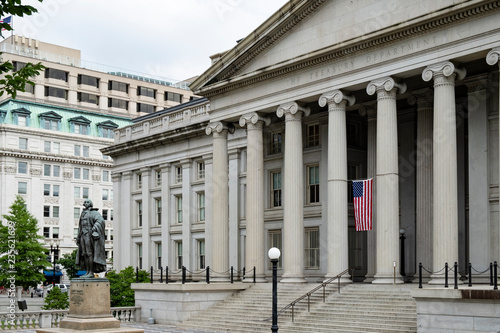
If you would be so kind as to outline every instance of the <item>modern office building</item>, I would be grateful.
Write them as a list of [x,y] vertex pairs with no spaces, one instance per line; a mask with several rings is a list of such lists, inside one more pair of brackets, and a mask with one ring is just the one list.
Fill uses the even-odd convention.
[[74,240],[84,199],[90,198],[106,220],[106,250],[109,259],[113,254],[113,188],[110,174],[113,163],[111,157],[101,154],[100,149],[113,143],[115,129],[131,124],[131,119],[171,107],[190,100],[194,94],[188,89],[188,82],[176,82],[102,67],[82,62],[80,51],[19,36],[12,36],[0,43],[2,61],[11,60],[17,70],[29,62],[41,62],[46,68],[38,77],[34,78],[35,86],[26,85],[26,92],[19,92],[15,101],[4,94],[0,99],[0,166],[0,214],[6,214],[17,193],[25,198],[29,209],[39,221],[41,235],[45,236],[46,246],[59,246],[59,255],[72,252],[76,247]]
[[[194,270],[209,266],[227,280],[229,267],[255,269],[258,282],[269,280],[270,265],[266,250],[276,245],[282,252],[279,267],[281,282],[320,281],[353,267],[355,279],[380,284],[400,283],[417,275],[418,262],[431,272],[423,276],[431,284],[443,284],[445,263],[457,262],[462,272],[469,261],[479,273],[500,257],[500,227],[498,209],[499,157],[499,89],[498,60],[500,53],[500,4],[496,1],[351,1],[291,0],[224,55],[189,86],[195,93],[206,98],[135,119],[133,124],[116,131],[115,144],[101,151],[114,158],[114,214],[120,223],[115,229],[115,267],[159,265]],[[374,178],[373,207],[373,231],[355,232],[350,180]],[[487,277],[473,272],[475,281]]]

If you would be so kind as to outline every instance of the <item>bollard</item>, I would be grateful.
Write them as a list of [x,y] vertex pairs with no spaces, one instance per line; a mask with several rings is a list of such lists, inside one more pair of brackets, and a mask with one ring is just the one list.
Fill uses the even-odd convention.
[[420,261],[419,266],[419,287],[421,290],[422,286],[422,264]]
[[470,262],[469,261],[468,268],[469,281],[468,286],[471,287],[472,287],[472,266]]
[[497,279],[498,278],[497,273],[497,271],[498,265],[496,260],[494,263],[494,290],[498,290]]
[[253,272],[253,283],[256,283],[256,269],[254,265]]
[[490,261],[490,286],[493,286],[493,265]]
[[138,273],[139,270],[137,266],[136,267],[136,283],[139,283],[139,271]]
[[233,266],[231,266],[230,271],[230,283],[233,284],[234,280],[234,273]]
[[168,284],[168,273],[169,269],[167,265],[166,267],[165,276],[166,284]]
[[448,288],[448,264],[446,261],[445,266],[445,286],[443,287]]
[[245,279],[246,276],[245,275],[246,273],[245,272],[246,270],[244,266],[242,272],[243,276],[242,274],[242,280]]
[[182,266],[182,284],[185,284],[186,280],[186,267],[184,266]]
[[210,268],[208,265],[206,268],[206,283],[209,284],[210,284]]
[[150,281],[152,285],[153,283],[153,266],[151,266],[150,271]]
[[163,269],[160,265],[160,283],[163,283]]
[[458,289],[458,280],[457,276],[458,272],[458,264],[456,261],[454,264],[454,289]]

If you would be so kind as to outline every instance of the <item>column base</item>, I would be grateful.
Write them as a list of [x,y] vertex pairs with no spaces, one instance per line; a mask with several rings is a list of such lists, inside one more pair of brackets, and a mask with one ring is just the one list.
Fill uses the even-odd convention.
[[385,285],[392,284],[402,284],[405,282],[404,281],[399,273],[398,273],[395,278],[393,274],[389,275],[379,274],[374,275],[374,280],[370,283],[375,284],[387,284]]
[[211,275],[210,279],[210,283],[230,283],[230,278],[229,276],[225,277],[226,276],[222,276],[212,277]]
[[[431,280],[427,283],[430,285],[442,286],[443,288],[445,285],[445,279],[444,275],[431,275]],[[454,278],[453,276],[449,276],[448,279],[448,286],[452,288],[453,288],[454,284]],[[463,282],[458,278],[457,284],[462,286]]]
[[293,277],[291,276],[287,277],[283,276],[281,280],[279,280],[279,283],[307,283],[307,280],[303,277]]
[[[348,274],[347,274],[340,277],[340,283],[343,284],[351,284],[354,282],[350,279],[350,275]],[[330,275],[326,274],[325,279],[322,281],[325,282],[337,276],[335,275]],[[336,284],[338,283],[338,279],[336,278],[332,281],[331,282],[332,284]]]
[[365,276],[365,280],[364,278],[363,283],[373,283],[371,282],[375,280],[375,279],[373,274],[368,274]]

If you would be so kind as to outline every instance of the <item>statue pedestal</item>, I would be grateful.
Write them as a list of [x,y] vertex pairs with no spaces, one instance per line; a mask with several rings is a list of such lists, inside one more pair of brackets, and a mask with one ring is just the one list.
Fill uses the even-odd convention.
[[70,301],[69,315],[60,322],[59,328],[37,329],[36,333],[75,333],[83,331],[112,333],[116,332],[127,333],[143,333],[143,329],[125,328],[120,328],[120,321],[114,318],[110,312],[110,292],[109,281],[104,278],[79,278],[71,280]]

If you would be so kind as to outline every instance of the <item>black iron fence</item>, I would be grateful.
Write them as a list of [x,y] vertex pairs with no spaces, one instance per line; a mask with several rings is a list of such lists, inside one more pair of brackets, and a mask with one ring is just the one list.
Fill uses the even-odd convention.
[[[205,281],[205,283],[210,284],[210,281],[213,275],[220,277],[229,278],[230,283],[234,283],[234,281],[243,281],[249,279],[255,284],[256,278],[255,267],[248,271],[244,268],[241,270],[235,270],[232,265],[226,272],[219,272],[215,271],[208,266],[205,269],[193,271],[189,270],[184,266],[177,270],[173,270],[169,269],[169,266],[159,268],[155,270],[152,265],[149,271],[151,285],[155,281],[161,283],[178,282],[180,281],[183,285],[187,282],[200,282]],[[136,266],[136,282],[139,283],[139,268]]]

